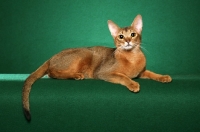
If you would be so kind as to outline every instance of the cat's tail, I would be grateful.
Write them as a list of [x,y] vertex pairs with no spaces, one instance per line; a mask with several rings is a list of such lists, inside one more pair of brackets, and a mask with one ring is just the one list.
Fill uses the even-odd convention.
[[30,75],[25,81],[23,88],[22,97],[23,108],[24,114],[27,120],[28,121],[30,122],[31,121],[31,117],[29,105],[29,96],[31,89],[32,84],[38,79],[42,77],[46,74],[47,74],[47,73],[49,66],[49,61],[46,61],[44,64],[39,67],[36,71],[31,74]]

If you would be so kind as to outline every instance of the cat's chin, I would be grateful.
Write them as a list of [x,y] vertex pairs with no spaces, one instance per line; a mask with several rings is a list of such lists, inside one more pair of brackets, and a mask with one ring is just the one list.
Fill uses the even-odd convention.
[[128,51],[132,50],[134,47],[132,46],[125,46],[121,49]]

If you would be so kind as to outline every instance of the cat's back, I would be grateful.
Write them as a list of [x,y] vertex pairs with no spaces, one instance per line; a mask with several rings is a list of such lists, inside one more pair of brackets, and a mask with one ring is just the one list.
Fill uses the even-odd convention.
[[50,59],[50,62],[55,64],[56,63],[66,63],[73,60],[78,60],[82,58],[82,59],[85,58],[89,58],[93,60],[100,61],[104,60],[104,59],[112,57],[115,50],[114,48],[110,48],[101,46],[95,46],[93,47],[76,48],[72,48],[66,49],[55,55]]
[[94,55],[99,55],[103,57],[104,56],[110,56],[111,55],[112,56],[114,54],[115,50],[115,48],[111,48],[102,46],[96,46],[94,47],[88,47],[87,49],[91,51],[93,54]]
[[93,46],[95,47],[90,47],[76,48],[72,48],[66,49],[62,51],[55,55],[56,57],[60,57],[72,55],[88,54],[94,54],[105,55],[112,54],[115,50],[115,48],[111,48],[102,46]]

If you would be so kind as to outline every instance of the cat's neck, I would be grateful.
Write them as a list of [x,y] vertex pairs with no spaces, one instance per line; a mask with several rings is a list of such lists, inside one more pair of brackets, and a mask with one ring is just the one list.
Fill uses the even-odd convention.
[[115,54],[116,59],[122,59],[123,58],[127,60],[132,61],[136,59],[141,59],[146,57],[144,55],[140,48],[136,48],[138,49],[128,50],[124,50],[116,49]]

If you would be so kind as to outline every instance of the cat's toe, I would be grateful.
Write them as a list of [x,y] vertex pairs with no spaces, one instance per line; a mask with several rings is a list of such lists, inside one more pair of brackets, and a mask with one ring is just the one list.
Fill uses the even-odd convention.
[[159,81],[163,83],[168,83],[172,81],[172,78],[168,75],[163,75],[163,76],[159,78]]
[[83,80],[84,79],[84,75],[81,73],[76,73],[75,78],[75,80]]

